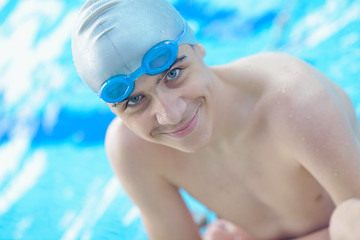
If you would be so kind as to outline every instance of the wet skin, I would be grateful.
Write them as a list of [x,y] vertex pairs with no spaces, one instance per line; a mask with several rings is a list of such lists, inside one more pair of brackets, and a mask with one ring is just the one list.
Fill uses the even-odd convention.
[[204,63],[205,50],[199,44],[193,48],[187,45],[181,45],[178,58],[184,58],[174,65],[168,72],[154,76],[145,75],[136,80],[135,91],[128,100],[118,104],[109,104],[110,109],[118,116],[109,127],[106,139],[106,147],[111,164],[126,191],[139,207],[148,232],[151,239],[200,239],[197,228],[177,189],[182,188],[222,218],[232,222],[254,239],[267,240],[305,236],[315,231],[327,228],[332,213],[336,206],[350,197],[360,198],[360,129],[352,104],[342,89],[310,66],[299,60],[283,54],[270,53],[251,56],[226,65],[208,68]]

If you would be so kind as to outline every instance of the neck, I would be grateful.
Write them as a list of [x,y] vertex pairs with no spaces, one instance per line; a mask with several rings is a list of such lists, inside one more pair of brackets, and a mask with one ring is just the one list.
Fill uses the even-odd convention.
[[216,154],[225,154],[231,150],[235,141],[243,136],[251,114],[260,96],[254,89],[249,89],[246,83],[239,81],[235,83],[231,81],[226,81],[226,79],[220,78],[214,74],[214,84],[211,102],[212,107],[213,126],[212,124],[213,135],[210,142],[204,149],[205,152]]

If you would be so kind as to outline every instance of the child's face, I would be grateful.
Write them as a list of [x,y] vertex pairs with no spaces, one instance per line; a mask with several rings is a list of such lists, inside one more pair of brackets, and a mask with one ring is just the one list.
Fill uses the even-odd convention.
[[203,146],[210,141],[212,133],[212,116],[211,105],[212,75],[209,69],[204,63],[202,59],[205,55],[205,51],[200,44],[193,47],[186,45],[181,45],[179,51],[176,63],[168,70],[160,74],[154,76],[144,75],[138,78],[135,82],[135,89],[128,99],[116,104],[107,104],[110,108],[124,123],[127,127],[140,137],[149,141],[169,146],[183,151],[190,152],[195,150]]

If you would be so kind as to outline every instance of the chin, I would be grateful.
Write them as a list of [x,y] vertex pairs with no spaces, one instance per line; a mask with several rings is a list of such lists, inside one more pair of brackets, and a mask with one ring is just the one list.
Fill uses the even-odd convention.
[[179,140],[181,141],[170,142],[166,145],[173,148],[183,152],[190,153],[194,153],[201,150],[205,148],[209,145],[211,137],[211,132],[203,127],[203,128],[199,130],[204,130],[202,131],[197,131],[192,134],[192,136],[187,136],[189,137]]

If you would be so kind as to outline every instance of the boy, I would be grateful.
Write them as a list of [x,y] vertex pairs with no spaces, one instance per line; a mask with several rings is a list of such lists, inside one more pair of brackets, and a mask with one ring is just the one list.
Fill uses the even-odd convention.
[[[82,80],[105,101],[117,117],[108,128],[105,145],[111,165],[126,191],[141,211],[142,217],[150,238],[158,240],[178,239],[191,240],[201,239],[196,226],[178,191],[182,188],[222,218],[210,226],[203,239],[256,239],[260,240],[281,239],[329,239],[329,221],[336,206],[342,206],[338,214],[334,214],[330,230],[334,240],[344,240],[342,224],[349,227],[347,239],[356,239],[356,229],[346,224],[347,211],[360,212],[358,201],[360,197],[360,128],[352,104],[344,91],[320,73],[302,61],[284,54],[270,53],[251,56],[223,66],[209,67],[204,64],[205,49],[198,43],[186,22],[174,8],[164,0],[107,0],[89,1],[82,7],[74,30],[72,46],[75,66]],[[355,215],[351,221],[359,221]]]

